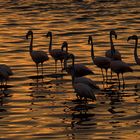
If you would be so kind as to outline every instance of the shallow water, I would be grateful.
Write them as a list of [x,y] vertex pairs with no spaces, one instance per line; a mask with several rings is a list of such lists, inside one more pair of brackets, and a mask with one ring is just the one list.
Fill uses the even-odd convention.
[[[140,120],[140,67],[136,65],[133,57],[134,41],[127,42],[128,36],[135,34],[139,36],[140,32],[139,28],[140,18],[140,0],[92,0],[60,0],[59,2],[56,0],[50,1],[52,0],[30,0],[26,1],[22,0],[1,0],[0,7],[0,44],[1,42],[0,53],[1,63],[4,63],[12,67],[14,74],[8,83],[9,88],[1,91],[0,122],[0,139],[47,139],[100,139],[139,139],[140,131]],[[76,61],[84,64],[93,70],[95,75],[86,76],[96,81],[104,93],[96,95],[97,99],[95,102],[89,101],[87,105],[76,100],[75,94],[71,84],[71,77],[64,73],[64,77],[55,76],[54,61],[50,56],[50,60],[44,63],[44,74],[43,85],[42,83],[42,79],[40,78],[37,85],[36,74],[36,68],[29,54],[29,42],[24,37],[29,29],[32,29],[34,33],[34,49],[48,52],[49,39],[44,36],[48,31],[52,31],[53,35],[53,48],[60,48],[63,41],[67,41],[69,44],[69,52],[76,54]],[[125,87],[119,89],[116,75],[113,73],[113,84],[103,85],[101,72],[92,62],[90,55],[90,47],[88,44],[88,35],[93,35],[96,56],[104,56],[106,50],[110,49],[109,36],[110,29],[115,29],[118,35],[118,39],[114,41],[116,47],[121,53],[124,61],[128,63],[133,68],[134,72],[125,74]],[[58,74],[62,75],[59,62],[58,67]]]

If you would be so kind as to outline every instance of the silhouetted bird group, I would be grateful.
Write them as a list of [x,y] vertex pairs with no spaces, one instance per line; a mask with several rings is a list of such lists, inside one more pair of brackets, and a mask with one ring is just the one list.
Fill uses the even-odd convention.
[[[85,100],[89,99],[96,100],[95,94],[101,92],[100,88],[97,86],[96,82],[88,78],[84,77],[85,76],[91,74],[95,74],[88,67],[82,64],[78,63],[75,64],[75,55],[73,54],[68,52],[68,44],[65,40],[62,45],[60,49],[52,49],[52,32],[49,31],[46,36],[47,38],[49,37],[50,38],[48,51],[50,56],[55,60],[55,72],[57,72],[57,61],[59,60],[61,63],[61,67],[64,72],[64,69],[67,73],[71,75],[72,79],[72,85],[76,93],[77,99],[78,97],[81,101],[84,97]],[[110,69],[111,73],[111,80],[112,78],[112,72],[116,73],[118,78],[119,84],[120,86],[120,74],[122,75],[123,85],[124,83],[124,78],[123,74],[127,72],[132,72],[133,70],[128,64],[122,61],[121,53],[119,51],[115,49],[113,41],[113,36],[116,40],[117,39],[117,35],[115,31],[111,29],[110,34],[110,44],[111,48],[105,52],[105,56],[95,56],[94,50],[93,39],[91,35],[88,38],[88,43],[91,47],[91,57],[93,61],[93,62],[97,67],[101,69],[102,77],[103,77],[103,81],[108,81],[108,69]],[[30,40],[29,51],[32,59],[36,65],[37,73],[37,77],[39,73],[38,65],[41,64],[42,75],[43,77],[43,64],[44,62],[49,60],[49,58],[48,54],[44,51],[37,51],[33,50],[33,31],[29,30],[26,35],[26,39]],[[7,79],[8,81],[10,75],[13,75],[13,73],[9,66],[5,65],[6,64],[1,64],[0,67],[0,75],[1,85],[7,85]],[[135,40],[134,52],[134,56],[136,64],[140,65],[140,58],[138,58],[137,50],[138,44],[138,37],[135,35],[128,37],[127,41],[131,40]],[[68,60],[71,59],[72,63],[71,65],[68,65]],[[105,71],[105,76],[104,73],[104,69]]]

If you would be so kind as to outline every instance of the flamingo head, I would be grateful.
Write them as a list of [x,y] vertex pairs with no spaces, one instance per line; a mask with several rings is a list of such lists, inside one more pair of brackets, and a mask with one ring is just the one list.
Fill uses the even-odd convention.
[[133,36],[129,36],[127,40],[128,41],[132,39],[134,40],[138,40],[138,39],[137,35],[131,35]]
[[93,36],[89,35],[88,40],[88,44],[92,43],[92,37]]
[[30,38],[28,37],[31,36],[33,35],[33,31],[31,30],[29,30],[26,35],[26,39]]
[[114,35],[115,39],[117,39],[117,35],[115,31],[116,30],[111,30],[110,32],[110,36]]
[[52,37],[52,32],[50,30],[46,35],[46,37]]

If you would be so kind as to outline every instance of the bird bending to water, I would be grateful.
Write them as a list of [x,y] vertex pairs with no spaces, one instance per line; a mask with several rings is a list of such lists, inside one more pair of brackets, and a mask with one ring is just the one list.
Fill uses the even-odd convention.
[[131,36],[129,36],[127,41],[131,40],[135,40],[135,44],[134,53],[135,62],[139,65],[140,65],[140,57],[139,59],[137,51],[138,43],[138,37],[135,35]]
[[26,35],[26,39],[29,39],[29,35],[31,37],[29,49],[30,55],[33,61],[35,62],[37,70],[37,76],[38,74],[38,67],[39,63],[41,63],[42,73],[43,76],[43,63],[48,60],[49,60],[49,58],[46,52],[42,51],[37,51],[33,50],[33,31],[31,30],[29,30]]
[[3,84],[7,85],[7,81],[9,78],[9,76],[13,75],[13,73],[10,67],[5,64],[0,64],[0,75],[1,85],[5,85]]
[[[46,36],[49,37],[50,37],[49,50],[49,52],[52,57],[55,61],[55,70],[57,73],[57,62],[59,59],[61,63],[61,67],[62,69],[62,64],[64,59],[68,52],[68,46],[67,42],[63,42],[63,44],[61,48],[62,49],[52,49],[52,32],[49,31]],[[64,50],[65,47],[66,50]]]
[[111,61],[110,66],[111,70],[116,73],[118,78],[119,84],[120,86],[120,81],[119,74],[122,74],[123,84],[124,86],[125,82],[124,84],[124,79],[123,74],[127,72],[133,72],[133,69],[131,67],[130,68],[128,64],[122,61],[118,60],[113,60],[115,61]]
[[110,67],[110,62],[111,60],[107,57],[95,57],[94,53],[93,42],[92,36],[89,36],[88,40],[88,44],[92,45],[91,46],[91,57],[93,61],[93,62],[96,66],[100,68],[102,73],[103,79],[104,81],[104,77],[103,70],[104,68],[106,72],[106,82],[107,80],[107,72]]
[[[96,100],[95,93],[97,93],[101,90],[100,89],[96,84],[96,82],[88,78],[85,77],[76,77],[80,75],[78,75],[77,74],[77,68],[80,68],[78,67],[74,67],[78,65],[74,64],[74,61],[75,59],[73,54],[69,54],[69,58],[73,59],[72,60],[71,70],[72,82],[73,87],[76,93],[76,96],[80,98],[82,101],[82,97],[83,98],[87,101],[88,98],[94,100]],[[85,69],[80,69],[82,70],[80,71],[84,70],[82,71],[84,72]],[[79,67],[82,68],[86,68],[84,67]],[[83,76],[83,73],[81,75],[82,76]]]
[[[92,72],[93,71],[89,69],[89,68],[82,64],[75,64],[75,56],[73,54],[69,54],[65,57],[64,62],[64,71],[65,69],[67,73],[71,75],[72,75],[73,71],[75,76],[76,77],[80,77],[91,74],[95,74]],[[68,59],[72,59],[72,65],[67,65],[68,61]],[[73,70],[74,68],[74,72]]]
[[111,30],[110,33],[110,41],[111,49],[106,51],[105,56],[115,60],[121,60],[121,55],[119,51],[115,49],[113,41],[113,37],[114,35],[115,39],[117,39],[117,35],[115,31],[113,30]]

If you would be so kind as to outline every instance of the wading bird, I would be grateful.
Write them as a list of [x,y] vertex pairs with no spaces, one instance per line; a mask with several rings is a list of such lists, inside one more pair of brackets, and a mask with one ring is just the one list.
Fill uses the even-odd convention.
[[103,82],[105,78],[104,79],[103,69],[105,69],[106,73],[106,82],[107,80],[107,72],[110,67],[110,60],[111,62],[110,58],[106,57],[95,57],[94,53],[93,42],[92,36],[89,36],[88,40],[88,44],[92,45],[91,46],[91,57],[94,64],[101,69],[102,74],[103,78]]
[[7,81],[9,78],[9,76],[13,75],[13,73],[10,67],[5,64],[0,64],[0,75],[1,85],[7,85]]
[[139,59],[137,51],[138,43],[138,37],[135,35],[131,36],[129,36],[127,41],[131,40],[135,40],[135,44],[134,53],[135,62],[139,65],[140,65],[140,57]]
[[[70,75],[71,73],[72,79],[72,84],[74,89],[76,93],[76,96],[80,98],[82,100],[83,97],[87,102],[87,98],[88,99],[96,100],[95,93],[97,93],[101,90],[100,89],[96,84],[96,82],[90,79],[85,77],[77,77],[77,67],[75,67],[76,63],[75,65],[74,62],[75,58],[73,54],[69,54],[69,55],[68,59],[72,59],[71,71]],[[85,69],[80,69],[83,70]],[[83,76],[83,74],[81,75]]]
[[[49,49],[49,53],[55,61],[55,70],[57,73],[57,62],[59,59],[61,63],[61,67],[62,69],[62,64],[64,59],[68,52],[68,46],[67,42],[63,42],[62,48],[60,49],[52,49],[52,32],[49,31],[46,36],[49,37],[50,37]],[[64,50],[65,47],[66,50]]]
[[29,49],[30,55],[33,61],[35,62],[37,70],[37,76],[38,74],[38,67],[39,63],[41,63],[42,73],[43,76],[43,63],[48,60],[49,60],[49,58],[46,52],[42,51],[37,51],[33,50],[33,34],[32,30],[29,30],[26,35],[26,39],[29,39],[29,35],[31,37]]
[[120,60],[113,60],[112,62],[111,60],[110,66],[111,70],[116,73],[118,78],[119,84],[120,87],[120,81],[119,74],[122,74],[123,86],[125,84],[124,81],[124,79],[123,74],[127,72],[133,72],[133,69],[131,67],[130,68],[128,64]]
[[121,55],[119,51],[115,49],[113,41],[113,37],[114,35],[115,39],[117,39],[117,35],[115,31],[113,30],[111,30],[110,33],[110,43],[111,49],[106,51],[105,56],[115,60],[121,60]]
[[[80,77],[91,74],[95,74],[91,71],[93,70],[91,70],[86,66],[82,64],[75,64],[75,56],[73,54],[69,54],[65,57],[64,62],[64,71],[65,69],[67,73],[71,75],[72,75],[73,71],[75,76],[76,77]],[[72,59],[72,65],[67,65],[68,61],[68,59]],[[73,70],[74,67],[74,72]]]

